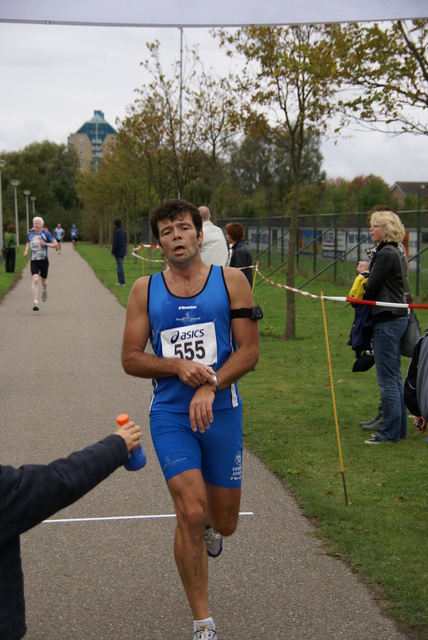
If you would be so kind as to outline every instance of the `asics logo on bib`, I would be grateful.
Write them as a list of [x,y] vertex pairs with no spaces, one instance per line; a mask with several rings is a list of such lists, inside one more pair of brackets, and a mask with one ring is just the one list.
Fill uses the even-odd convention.
[[189,360],[196,360],[202,364],[210,366],[217,362],[217,345],[214,322],[210,322],[178,327],[177,326],[161,331],[161,337],[162,353],[163,357],[183,358]]
[[204,338],[204,329],[195,329],[197,330],[182,331],[178,331],[171,336],[171,344],[175,344],[179,340],[187,340],[195,338]]

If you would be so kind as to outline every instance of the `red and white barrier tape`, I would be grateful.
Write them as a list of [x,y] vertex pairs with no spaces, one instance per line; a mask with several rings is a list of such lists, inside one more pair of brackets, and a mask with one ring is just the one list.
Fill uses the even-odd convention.
[[397,307],[400,308],[423,309],[428,309],[428,304],[400,303],[384,302],[368,300],[362,300],[348,297],[326,296],[319,296],[285,285],[277,283],[263,276],[257,266],[257,272],[261,278],[270,284],[302,295],[316,299],[342,302],[354,304],[360,304],[372,306]]
[[158,249],[160,248],[159,245],[149,244],[140,244],[139,246],[135,247],[134,246],[134,251],[139,250],[143,248],[147,248]]
[[256,268],[257,272],[263,280],[273,285],[302,295],[316,299],[321,299],[321,297],[302,290],[278,283],[267,278],[263,276],[257,266]]
[[140,260],[153,262],[158,263],[163,263],[166,261],[163,259],[155,259],[149,258],[142,256],[139,255],[134,252],[132,252],[131,255],[136,258],[139,258]]
[[143,248],[155,249],[159,249],[159,245],[146,244],[142,244],[139,246],[134,248],[131,254],[134,257],[144,261],[148,261],[156,263],[165,263],[166,259],[154,259],[141,256],[135,252],[140,250]]

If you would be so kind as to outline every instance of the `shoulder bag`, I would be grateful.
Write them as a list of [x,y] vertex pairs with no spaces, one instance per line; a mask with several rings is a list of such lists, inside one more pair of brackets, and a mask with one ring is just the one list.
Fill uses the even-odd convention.
[[13,240],[13,235],[11,234],[8,241],[8,245],[4,244],[2,251],[4,257],[7,257],[9,251]]
[[[412,358],[413,354],[414,348],[418,341],[422,335],[418,319],[414,311],[410,309],[409,316],[408,315],[409,321],[406,331],[402,338],[401,345],[401,355]],[[408,278],[404,271],[403,264],[399,250],[390,245],[396,252],[399,258],[406,298],[407,301],[410,297],[410,290]]]

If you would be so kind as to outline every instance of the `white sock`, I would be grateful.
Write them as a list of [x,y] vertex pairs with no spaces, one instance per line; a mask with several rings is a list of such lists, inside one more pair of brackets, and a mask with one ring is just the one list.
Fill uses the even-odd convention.
[[203,630],[206,628],[210,630],[215,630],[215,625],[211,616],[209,618],[201,620],[194,620],[194,632],[198,631]]
[[38,304],[38,301],[36,300],[34,300],[34,304]]

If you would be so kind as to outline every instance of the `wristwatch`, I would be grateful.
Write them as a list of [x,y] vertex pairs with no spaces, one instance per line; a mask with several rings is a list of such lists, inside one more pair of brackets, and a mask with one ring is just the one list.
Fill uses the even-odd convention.
[[214,374],[212,374],[212,378],[214,382],[216,387],[215,392],[219,391],[220,389],[220,384],[216,375]]

